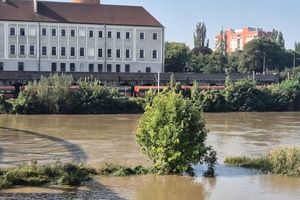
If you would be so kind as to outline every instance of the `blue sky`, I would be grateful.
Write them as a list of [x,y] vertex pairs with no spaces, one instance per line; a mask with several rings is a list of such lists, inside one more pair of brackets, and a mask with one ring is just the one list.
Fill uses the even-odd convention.
[[193,35],[197,22],[205,22],[207,29],[207,34],[210,40],[210,46],[214,47],[214,36],[219,33],[223,26],[224,29],[230,28],[237,29],[248,26],[256,28],[257,27],[270,31],[274,28],[282,31],[286,42],[286,47],[294,49],[294,41],[300,41],[300,20],[299,16],[300,0],[251,0],[247,1],[241,0],[167,0],[101,0],[101,3],[106,4],[133,5],[138,5],[142,6],[146,9],[166,27],[166,41],[175,41],[187,43],[191,47],[193,47]]

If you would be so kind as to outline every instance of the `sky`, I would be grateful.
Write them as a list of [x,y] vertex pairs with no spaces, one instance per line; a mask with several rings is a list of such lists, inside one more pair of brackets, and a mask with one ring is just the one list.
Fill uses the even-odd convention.
[[207,35],[210,41],[210,47],[214,48],[214,36],[218,34],[223,29],[225,30],[229,28],[238,29],[245,27],[262,28],[267,31],[271,31],[274,28],[283,32],[287,49],[294,49],[294,45],[295,41],[300,41],[300,24],[299,15],[300,1],[298,0],[240,0],[166,0],[101,0],[101,3],[105,4],[128,5],[135,5],[142,6],[147,10],[159,21],[165,26],[166,41],[184,42],[192,48],[193,48],[193,35],[197,22],[204,22],[207,28]]

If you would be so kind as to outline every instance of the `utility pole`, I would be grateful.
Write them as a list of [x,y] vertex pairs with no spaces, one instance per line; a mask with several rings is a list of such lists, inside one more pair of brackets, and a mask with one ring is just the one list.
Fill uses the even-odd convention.
[[263,75],[265,75],[265,70],[266,58],[264,54],[263,63]]

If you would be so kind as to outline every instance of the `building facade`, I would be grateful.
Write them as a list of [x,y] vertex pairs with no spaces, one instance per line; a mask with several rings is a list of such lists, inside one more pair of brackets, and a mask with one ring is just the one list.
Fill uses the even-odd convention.
[[220,34],[215,37],[215,41],[216,47],[217,48],[220,43],[220,41],[225,41],[226,52],[228,53],[233,52],[237,50],[243,50],[245,45],[250,41],[257,38],[267,37],[271,37],[272,36],[272,32],[266,32],[262,29],[258,28],[253,28],[247,27],[241,29],[235,30],[231,29],[227,30],[222,34]]
[[0,4],[0,71],[31,71],[54,72],[152,72],[163,71],[164,59],[164,27],[142,7],[125,6],[101,5],[94,1],[75,3],[45,2],[14,0],[3,0]]

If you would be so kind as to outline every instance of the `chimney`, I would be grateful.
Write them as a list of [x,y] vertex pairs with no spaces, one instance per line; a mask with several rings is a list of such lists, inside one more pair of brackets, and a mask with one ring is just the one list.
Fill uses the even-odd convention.
[[72,3],[76,3],[89,4],[100,4],[101,2],[101,0],[72,0]]
[[3,3],[6,3],[6,0],[2,0]]
[[37,8],[38,4],[37,6],[38,2],[37,0],[33,0],[34,5],[33,3],[34,9],[34,13],[37,13],[38,11],[38,6]]

